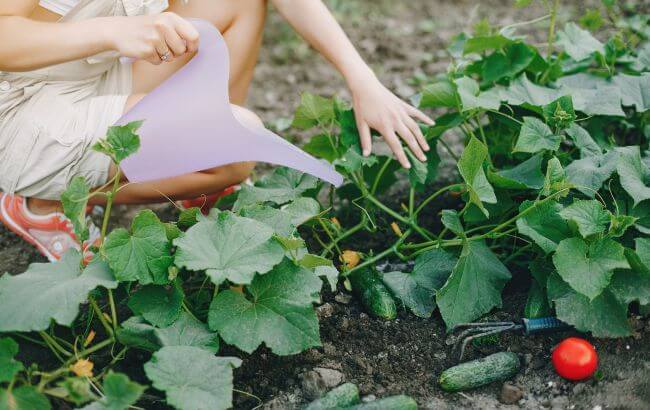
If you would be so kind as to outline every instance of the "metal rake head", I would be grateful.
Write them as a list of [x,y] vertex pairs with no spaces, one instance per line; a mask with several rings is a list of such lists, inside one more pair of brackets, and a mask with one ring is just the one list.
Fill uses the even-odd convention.
[[456,325],[450,332],[453,341],[452,354],[457,351],[459,352],[458,361],[462,361],[468,344],[474,340],[487,336],[498,334],[510,331],[515,331],[524,329],[524,325],[513,322],[483,322],[481,323],[465,323]]

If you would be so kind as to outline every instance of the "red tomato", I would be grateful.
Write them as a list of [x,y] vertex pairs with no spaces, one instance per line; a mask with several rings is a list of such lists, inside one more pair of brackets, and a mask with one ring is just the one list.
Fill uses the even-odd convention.
[[569,380],[577,381],[589,378],[593,375],[598,366],[598,356],[593,346],[587,341],[583,339],[574,337],[570,337],[562,341],[555,349],[552,354],[552,362],[557,373],[562,377]]

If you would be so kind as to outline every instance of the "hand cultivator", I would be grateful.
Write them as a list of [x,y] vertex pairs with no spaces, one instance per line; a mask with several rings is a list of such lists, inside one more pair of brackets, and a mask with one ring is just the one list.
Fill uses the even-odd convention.
[[[546,332],[558,332],[571,329],[570,326],[554,317],[545,317],[543,318],[526,318],[522,319],[521,323],[511,322],[493,322],[465,323],[457,325],[450,331],[453,344],[452,352],[459,351],[458,362],[462,361],[467,346],[471,341],[486,337],[512,331],[523,331],[524,336]],[[456,337],[453,333],[457,333]]]

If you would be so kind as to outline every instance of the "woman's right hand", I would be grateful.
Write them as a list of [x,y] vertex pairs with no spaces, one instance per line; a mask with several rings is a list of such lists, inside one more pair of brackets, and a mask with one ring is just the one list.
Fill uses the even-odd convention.
[[119,17],[112,19],[110,34],[111,47],[123,56],[147,61],[153,64],[158,65],[164,62],[168,62],[187,53],[193,53],[198,50],[199,40],[199,33],[193,25],[183,18],[174,13],[166,12],[157,15],[126,17]]

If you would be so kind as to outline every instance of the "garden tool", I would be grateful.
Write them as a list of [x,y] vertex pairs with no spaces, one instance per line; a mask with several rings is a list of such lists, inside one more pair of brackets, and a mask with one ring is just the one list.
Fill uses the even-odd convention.
[[494,322],[464,323],[456,325],[451,331],[452,335],[457,332],[459,332],[455,337],[452,352],[459,350],[459,361],[462,361],[467,345],[472,341],[487,336],[499,334],[512,331],[523,331],[524,336],[546,332],[558,332],[571,329],[572,327],[554,317],[544,317],[542,318],[526,318],[522,319],[521,323],[514,322]]
[[262,162],[286,166],[313,175],[338,187],[342,184],[343,178],[332,166],[313,157],[267,129],[261,128],[249,128],[241,124],[233,114],[228,93],[229,73],[229,55],[226,43],[217,29],[207,21],[192,19],[200,34],[201,42],[199,53],[186,66],[146,96],[118,121],[118,125],[124,125],[134,121],[145,120],[139,131],[141,142],[139,151],[122,162],[121,167],[130,182],[142,182],[172,177],[240,162]]

